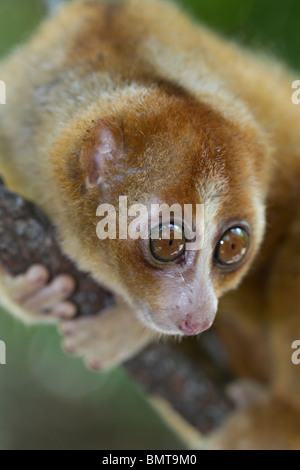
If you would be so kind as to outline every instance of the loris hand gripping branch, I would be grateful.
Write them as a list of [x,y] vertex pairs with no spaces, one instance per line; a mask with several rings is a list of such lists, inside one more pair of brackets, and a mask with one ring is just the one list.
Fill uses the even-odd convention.
[[[115,293],[118,304],[100,316],[63,322],[67,349],[84,356],[89,365],[96,368],[110,367],[130,357],[157,335],[196,335],[210,327],[214,320],[220,299],[217,327],[227,345],[232,364],[238,374],[268,383],[268,396],[232,417],[227,426],[209,445],[224,448],[300,448],[300,369],[291,363],[291,343],[300,336],[300,260],[299,245],[300,109],[291,102],[291,83],[297,78],[266,57],[258,57],[195,24],[170,3],[147,0],[128,0],[112,4],[99,1],[74,2],[44,24],[34,38],[0,65],[0,76],[7,84],[7,104],[0,107],[0,169],[9,187],[40,205],[58,227],[64,251],[99,282]],[[98,240],[96,208],[103,202],[117,206],[120,195],[128,197],[128,203],[204,204],[204,245],[200,251],[185,251],[184,227],[171,220],[171,232],[181,232],[181,243],[167,243],[163,240]],[[1,270],[1,301],[10,311],[30,321],[44,319],[43,310],[51,311],[47,318],[71,318],[76,308],[67,300],[75,284],[66,274],[48,282],[47,267],[33,266],[28,272],[13,279]],[[165,220],[156,230],[164,230]]]

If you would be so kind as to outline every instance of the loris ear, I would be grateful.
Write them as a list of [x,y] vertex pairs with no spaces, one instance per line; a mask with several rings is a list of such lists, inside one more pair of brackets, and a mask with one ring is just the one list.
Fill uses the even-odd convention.
[[93,188],[101,184],[105,170],[109,164],[112,164],[123,155],[124,148],[122,131],[116,124],[108,120],[100,119],[93,122],[86,134],[82,147],[80,157],[80,165],[85,177],[85,183],[87,188]]

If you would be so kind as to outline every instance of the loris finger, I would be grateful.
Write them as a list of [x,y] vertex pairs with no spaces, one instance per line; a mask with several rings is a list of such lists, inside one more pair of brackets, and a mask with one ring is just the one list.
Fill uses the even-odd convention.
[[56,317],[64,319],[68,319],[72,318],[76,315],[77,311],[77,308],[75,304],[71,302],[65,302],[61,303],[55,307],[53,309],[50,314]]
[[86,346],[94,342],[97,337],[99,333],[96,327],[95,323],[92,318],[83,318],[73,321],[65,322],[60,325],[61,332],[66,338],[63,344],[64,349],[69,353],[75,355],[81,355],[86,352],[87,349]]
[[54,279],[51,283],[37,292],[33,295],[26,298],[23,303],[24,307],[34,313],[43,314],[56,315],[59,317],[70,317],[75,315],[76,311],[76,307],[72,304],[66,303],[67,299],[71,296],[75,288],[75,282],[72,277],[65,275],[60,275]]
[[74,335],[76,338],[76,340],[83,341],[87,338],[92,338],[98,336],[98,331],[94,328],[90,328],[90,323],[93,318],[86,317],[88,318],[81,318],[76,320],[76,322],[72,321],[62,323],[60,326],[60,330],[63,335],[70,338]]
[[49,278],[49,272],[44,266],[40,265],[32,265],[25,274],[22,274],[14,277],[7,274],[4,275],[4,281],[7,289],[11,295],[13,299],[17,302],[22,302],[23,299],[34,294],[38,291],[45,286]]

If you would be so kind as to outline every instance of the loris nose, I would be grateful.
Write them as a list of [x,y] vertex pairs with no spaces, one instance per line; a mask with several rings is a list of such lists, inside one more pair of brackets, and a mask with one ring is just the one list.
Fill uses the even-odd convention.
[[185,316],[185,317],[182,321],[180,327],[181,331],[186,335],[193,336],[193,335],[197,335],[207,330],[212,326],[213,322],[211,321],[205,321],[202,323],[196,320],[195,319],[193,314],[189,314]]

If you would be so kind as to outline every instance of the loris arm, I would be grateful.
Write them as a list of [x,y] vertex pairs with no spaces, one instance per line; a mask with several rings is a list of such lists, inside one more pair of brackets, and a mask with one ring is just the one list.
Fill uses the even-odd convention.
[[235,449],[268,449],[299,450],[300,442],[300,366],[292,363],[292,344],[295,340],[299,340],[300,332],[300,254],[299,250],[300,230],[300,220],[296,220],[287,234],[286,240],[277,253],[268,287],[268,313],[269,323],[267,327],[269,333],[270,369],[271,367],[272,386],[269,394],[231,417],[224,428],[207,442],[208,448]]
[[[300,253],[299,249],[300,231],[300,213],[298,219],[294,222],[289,231],[285,242],[278,252],[275,263],[275,268],[272,273],[269,285],[269,316],[271,324],[271,334],[270,338],[273,357],[273,388],[274,394],[297,408],[300,416],[300,366],[293,364],[291,356],[293,352],[292,347],[293,342],[300,339]],[[299,435],[298,448],[300,444],[300,433]]]

